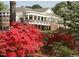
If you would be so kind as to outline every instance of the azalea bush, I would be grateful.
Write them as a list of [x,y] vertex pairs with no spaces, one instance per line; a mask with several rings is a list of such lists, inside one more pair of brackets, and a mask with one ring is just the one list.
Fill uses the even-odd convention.
[[42,51],[43,53],[48,55],[51,56],[72,56],[72,50],[75,49],[75,40],[73,35],[61,32],[55,32],[57,33],[53,33],[50,35],[44,35],[46,36],[45,39],[47,39],[46,42],[47,40],[46,45],[43,46]]
[[62,33],[57,32],[59,33],[50,34],[52,35],[50,36],[47,44],[53,44],[53,42],[64,42],[66,46],[67,45],[69,48],[74,49],[75,47],[75,40],[73,36],[74,35]]
[[35,28],[34,26],[28,24],[18,23],[14,23],[16,22],[12,23],[10,29],[5,31],[1,31],[0,34],[0,55],[10,57],[16,57],[17,56],[22,57],[32,55],[32,56],[40,50],[40,46],[41,48],[44,44],[42,41],[43,37],[42,34],[43,33],[39,31],[41,30]]

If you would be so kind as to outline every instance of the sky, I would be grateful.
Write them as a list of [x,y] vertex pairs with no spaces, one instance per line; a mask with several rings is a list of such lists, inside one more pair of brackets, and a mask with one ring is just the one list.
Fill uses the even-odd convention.
[[[46,8],[50,7],[49,8],[53,7],[58,3],[62,1],[17,1],[16,3],[16,7],[25,6],[31,6],[35,4],[38,4],[45,8]],[[10,5],[9,1],[4,1],[5,4]]]

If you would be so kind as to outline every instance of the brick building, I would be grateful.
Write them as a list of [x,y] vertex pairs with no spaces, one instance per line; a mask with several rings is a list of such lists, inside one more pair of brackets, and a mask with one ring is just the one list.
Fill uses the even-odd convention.
[[6,30],[9,26],[10,14],[11,13],[7,10],[4,10],[0,11],[0,29],[3,30],[3,29]]
[[[62,20],[62,19],[55,15],[55,14],[51,9],[47,8],[42,8],[34,9],[21,7],[17,7],[16,10],[16,22],[23,22],[28,23],[33,25],[37,28],[41,29],[42,30],[51,30],[52,28],[50,27],[55,25],[51,25],[51,24],[55,23],[54,24],[59,22],[56,21]],[[0,28],[5,29],[7,29],[9,26],[10,15],[10,11],[8,10],[3,10],[1,11],[0,12]]]

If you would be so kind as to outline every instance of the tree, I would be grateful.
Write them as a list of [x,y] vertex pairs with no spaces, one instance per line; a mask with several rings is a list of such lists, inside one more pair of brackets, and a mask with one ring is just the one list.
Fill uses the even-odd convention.
[[25,8],[33,8],[30,6],[25,6]]
[[16,1],[10,1],[10,23],[13,22],[17,21],[16,20]]
[[21,7],[25,8],[24,7],[23,4]]
[[32,9],[41,8],[42,8],[40,5],[36,4],[32,6]]
[[78,40],[79,38],[79,2],[75,2],[65,1],[67,2],[63,2],[59,3],[53,8],[54,12],[62,17],[63,17],[64,22],[63,23],[65,27],[70,27],[68,29],[70,33],[72,33]]
[[2,2],[0,2],[0,11],[4,9],[6,9],[6,5]]

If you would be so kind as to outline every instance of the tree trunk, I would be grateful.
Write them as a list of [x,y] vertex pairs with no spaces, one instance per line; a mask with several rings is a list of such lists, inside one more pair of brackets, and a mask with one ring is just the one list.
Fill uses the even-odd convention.
[[16,21],[16,1],[10,1],[10,25],[11,23]]

